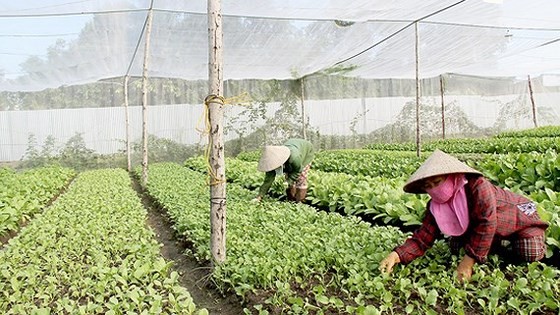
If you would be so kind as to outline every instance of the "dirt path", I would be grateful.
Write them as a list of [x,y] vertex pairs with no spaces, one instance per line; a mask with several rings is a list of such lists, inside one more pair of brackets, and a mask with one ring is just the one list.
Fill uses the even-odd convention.
[[148,212],[147,224],[152,228],[156,235],[157,240],[162,244],[161,253],[164,258],[173,262],[173,270],[178,271],[180,284],[185,287],[191,294],[198,308],[206,308],[210,314],[229,315],[237,315],[244,314],[241,301],[235,294],[230,294],[226,296],[222,296],[209,280],[210,266],[204,266],[198,263],[194,257],[184,254],[185,250],[189,247],[186,243],[176,238],[168,218],[163,210],[158,208],[147,195],[144,194],[137,180],[132,178],[133,187],[136,190]]

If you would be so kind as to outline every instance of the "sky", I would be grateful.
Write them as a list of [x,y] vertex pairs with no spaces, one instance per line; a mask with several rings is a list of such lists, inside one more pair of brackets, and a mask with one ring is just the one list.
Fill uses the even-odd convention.
[[[20,64],[31,56],[45,58],[47,49],[59,40],[72,41],[78,37],[82,28],[93,18],[92,12],[112,10],[134,10],[147,8],[151,0],[0,0],[0,71],[5,72],[5,78],[16,78],[21,73]],[[270,18],[288,18],[292,16],[302,18],[320,17],[324,19],[331,19],[342,16],[352,20],[367,20],[373,17],[382,18],[414,18],[443,6],[455,3],[459,0],[426,0],[422,1],[400,0],[357,0],[350,2],[346,0],[246,0],[226,1],[222,0],[224,12],[243,16],[260,16]],[[560,0],[535,0],[528,2],[524,0],[503,0],[501,4],[490,4],[482,0],[468,0],[464,5],[470,10],[457,17],[461,10],[447,11],[432,18],[444,23],[458,22],[498,26],[511,23],[528,26],[550,27],[553,35],[560,39]],[[556,73],[560,72],[560,41],[555,44],[525,53],[531,61],[527,66],[529,71],[533,64],[540,62]],[[156,0],[156,6],[160,9],[204,13],[206,0]],[[516,67],[516,58],[504,58],[502,69],[507,70]],[[491,18],[493,13],[490,8],[504,8],[503,20]],[[85,58],[83,63],[93,63],[90,59]],[[522,31],[512,31],[518,36]],[[531,43],[527,43],[527,48],[532,48]],[[298,64],[296,55],[293,63]],[[411,3],[418,7],[410,8]],[[515,53],[526,47],[520,47]]]
[[37,56],[43,58],[46,56],[47,48],[55,44],[58,39],[69,41],[78,37],[80,31],[88,21],[92,19],[92,15],[52,17],[33,18],[30,24],[30,18],[8,18],[4,17],[0,19],[0,69],[3,69],[7,78],[12,78],[17,76],[21,70],[19,65],[31,56]]

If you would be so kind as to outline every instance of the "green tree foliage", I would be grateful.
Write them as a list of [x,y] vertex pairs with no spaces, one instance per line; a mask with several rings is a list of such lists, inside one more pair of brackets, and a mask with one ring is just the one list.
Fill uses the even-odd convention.
[[96,155],[92,149],[87,148],[82,133],[77,133],[68,139],[65,145],[60,152],[60,164],[64,166],[70,167],[78,170],[82,170],[92,168],[94,167],[96,159]]
[[[123,150],[117,153],[105,155],[96,153],[92,149],[88,148],[81,133],[77,133],[68,139],[65,144],[60,147],[56,146],[57,141],[54,136],[48,135],[40,148],[35,134],[29,134],[27,148],[18,167],[24,169],[55,164],[71,168],[80,171],[90,169],[113,167],[126,168],[126,153],[123,140]],[[161,162],[174,162],[181,163],[188,158],[203,153],[203,147],[199,145],[186,145],[152,135],[148,135],[148,145],[149,159],[150,163]],[[131,153],[132,163],[136,165],[140,164],[142,159],[142,140],[140,139],[131,144]]]
[[44,164],[44,159],[40,154],[37,148],[37,140],[35,134],[28,134],[28,144],[26,150],[22,159],[24,161],[21,166],[28,168],[36,167]]
[[[199,145],[186,145],[175,142],[169,139],[161,138],[154,135],[148,135],[148,157],[149,163],[164,162],[171,162],[182,163],[186,159],[193,156],[203,154],[203,148]],[[132,143],[131,147],[133,155],[133,164],[140,164],[142,157],[142,140],[140,139]]]
[[[407,102],[399,114],[395,117],[395,122],[377,130],[368,135],[369,142],[408,142],[415,141],[416,137],[416,105],[414,100]],[[470,120],[462,109],[456,103],[452,102],[446,106],[445,117],[446,135],[452,137],[460,136],[463,137],[477,137],[489,135],[493,132],[492,130],[478,127]],[[423,140],[442,138],[441,105],[431,104],[422,99],[419,109],[421,136]]]
[[[289,138],[298,137],[302,137],[303,126],[301,110],[301,86],[300,81],[286,81],[270,80],[267,85],[267,89],[251,95],[253,102],[239,114],[227,121],[225,127],[226,134],[231,133],[235,133],[237,139],[230,141],[226,144],[227,155],[235,155],[244,151],[257,149],[266,144],[280,144]],[[313,131],[307,122],[305,122],[307,130],[313,134]],[[278,102],[278,106],[270,104]]]

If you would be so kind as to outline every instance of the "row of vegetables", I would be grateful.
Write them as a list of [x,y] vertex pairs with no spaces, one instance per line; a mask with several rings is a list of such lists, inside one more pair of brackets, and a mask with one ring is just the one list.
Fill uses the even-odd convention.
[[[344,216],[336,212],[317,211],[314,207],[270,199],[258,204],[250,202],[255,192],[233,183],[227,186],[228,194],[227,261],[215,269],[213,275],[214,281],[225,291],[232,290],[252,305],[246,312],[257,314],[282,312],[288,314],[322,314],[326,313],[373,314],[389,313],[430,314],[525,314],[557,312],[560,304],[560,270],[539,262],[523,265],[510,265],[501,269],[499,256],[491,255],[489,264],[475,266],[475,274],[470,283],[458,284],[454,271],[459,258],[450,254],[446,242],[438,241],[424,259],[418,259],[406,266],[398,266],[391,277],[378,272],[379,261],[408,235],[397,228],[386,226],[374,226],[353,216]],[[147,191],[169,214],[177,231],[192,242],[194,255],[201,260],[210,259],[209,239],[210,235],[209,200],[208,186],[202,173],[174,164],[151,164]]]
[[[510,188],[517,188],[528,194],[538,189],[549,188],[556,191],[560,191],[560,156],[555,150],[549,149],[541,152],[490,154],[479,153],[475,154],[453,154],[463,161],[482,172],[497,184]],[[367,150],[330,150],[317,152],[313,164],[313,169],[328,172],[334,172],[361,176],[394,178],[409,177],[432,152],[424,152],[419,158],[415,152],[401,151]],[[238,155],[236,159],[252,162],[258,161],[261,152],[255,151],[251,151]]]
[[[402,186],[408,175],[419,166],[426,156],[416,157],[414,152],[362,150],[318,152],[310,176],[309,204],[334,211],[320,211],[307,205],[282,202],[269,197],[261,204],[250,203],[263,179],[263,174],[255,171],[258,153],[252,152],[227,160],[228,192],[228,213],[227,262],[213,270],[212,278],[222,291],[238,293],[248,305],[245,313],[321,314],[326,313],[377,314],[385,313],[462,314],[526,314],[559,312],[560,305],[560,272],[558,268],[541,263],[505,267],[498,256],[491,256],[488,265],[477,265],[471,283],[459,284],[453,272],[458,262],[458,256],[451,255],[445,242],[439,240],[425,258],[397,268],[391,277],[378,273],[379,261],[409,234],[390,226],[373,226],[353,215],[371,216],[374,221],[399,225],[417,226],[424,210],[426,197],[402,193]],[[207,310],[197,308],[189,293],[179,285],[177,275],[159,254],[159,245],[144,224],[146,212],[130,184],[128,174],[122,170],[100,170],[81,173],[53,205],[45,207],[65,189],[76,174],[73,170],[57,167],[48,167],[20,173],[0,168],[0,183],[5,189],[0,190],[0,236],[21,230],[0,252],[0,312],[7,314],[152,314],[156,313],[205,314]],[[539,203],[539,211],[551,225],[547,231],[548,257],[560,248],[560,158],[553,149],[543,152],[496,154],[456,154],[461,159],[482,171],[494,182],[526,195]],[[201,157],[186,160],[186,167],[168,163],[151,165],[147,191],[169,214],[177,232],[193,244],[192,254],[202,261],[210,260],[210,227],[208,186],[200,171],[206,172],[206,163]],[[278,178],[272,188],[278,197],[284,193],[284,182]]]
[[[312,204],[321,208],[350,215],[369,216],[374,219],[378,219],[386,224],[403,225],[419,225],[425,208],[426,195],[419,195],[405,194],[402,190],[405,178],[398,178],[372,177],[332,172],[324,172],[313,168],[309,173],[308,180],[309,189],[307,199]],[[226,159],[227,180],[253,190],[259,187],[263,181],[263,174],[255,171],[257,166],[257,162],[248,162],[235,159]],[[186,160],[185,166],[201,172],[205,171],[206,161],[201,157],[196,157]],[[276,177],[270,192],[277,197],[285,193],[285,185],[282,178]]]
[[[424,195],[407,194],[403,192],[402,188],[407,177],[402,172],[395,172],[396,177],[386,173],[399,161],[410,168],[419,166],[423,160],[408,153],[387,151],[349,150],[319,152],[313,163],[313,167],[308,177],[309,185],[308,202],[321,208],[350,215],[356,215],[386,224],[401,226],[415,226],[420,224],[428,197]],[[543,219],[551,224],[547,231],[548,257],[560,254],[560,157],[553,149],[543,153],[529,153],[479,156],[475,159],[464,159],[465,162],[480,170],[497,184],[527,196],[538,203],[538,209]],[[256,171],[256,162],[244,161],[237,159],[226,159],[227,180],[255,190],[263,181],[263,174]],[[205,171],[206,163],[202,157],[189,158],[185,163],[186,166],[199,171]],[[277,196],[284,194],[285,186],[281,178],[277,178],[271,190]],[[384,174],[384,176],[368,176],[367,174]],[[350,161],[347,165],[339,161]],[[335,168],[340,172],[332,172]],[[360,167],[356,161],[361,161]],[[258,157],[253,155],[250,159]]]
[[[108,314],[207,314],[206,309],[198,309],[188,291],[179,284],[177,273],[171,270],[171,263],[166,261],[160,256],[158,243],[152,231],[145,226],[146,211],[132,186],[127,171],[114,169],[90,171],[82,173],[70,184],[65,193],[59,196],[53,204],[46,208],[45,200],[59,192],[49,184],[53,178],[63,178],[56,187],[60,190],[68,178],[50,169],[39,169],[35,172],[44,176],[30,177],[26,174],[13,174],[3,171],[1,179],[11,181],[15,175],[24,177],[28,186],[37,188],[37,199],[30,198],[31,192],[22,189],[20,197],[39,201],[33,202],[35,216],[0,250],[0,314]],[[6,199],[2,199],[3,205],[17,196],[12,193]],[[74,173],[62,170],[62,173],[69,175]],[[40,187],[49,188],[44,191]]]
[[[543,152],[549,149],[560,151],[560,136],[542,137],[526,137],[516,137],[514,141],[509,137],[498,137],[486,139],[482,138],[473,139],[463,138],[433,140],[422,144],[422,149],[429,152],[439,149],[449,153],[475,153],[498,154],[509,152],[516,153]],[[409,142],[407,143],[376,143],[367,145],[366,149],[409,151],[416,151],[416,143]]]
[[50,166],[42,168],[34,169],[19,173],[16,173],[13,169],[7,168],[0,168],[0,238],[9,236],[9,235],[18,231],[21,225],[23,225],[34,215],[42,210],[44,206],[56,197],[75,175],[75,173],[72,169],[55,166]]

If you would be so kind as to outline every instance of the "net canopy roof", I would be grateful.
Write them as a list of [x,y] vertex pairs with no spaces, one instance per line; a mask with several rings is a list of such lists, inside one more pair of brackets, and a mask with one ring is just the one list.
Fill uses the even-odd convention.
[[[354,1],[332,0],[238,0],[222,2],[224,41],[224,79],[293,79],[317,73],[335,73],[364,78],[414,78],[416,74],[416,47],[418,47],[419,75],[423,79],[444,73],[453,73],[482,76],[522,76],[560,73],[560,2],[556,0],[461,0],[392,0],[358,0]],[[150,77],[177,78],[189,80],[206,80],[208,76],[208,22],[206,1],[144,0],[29,0],[25,1],[3,1],[0,8],[0,91],[32,91],[68,85],[82,84],[127,75],[138,76],[142,74],[146,20],[149,10],[153,8],[153,24],[150,40],[148,73]]]

